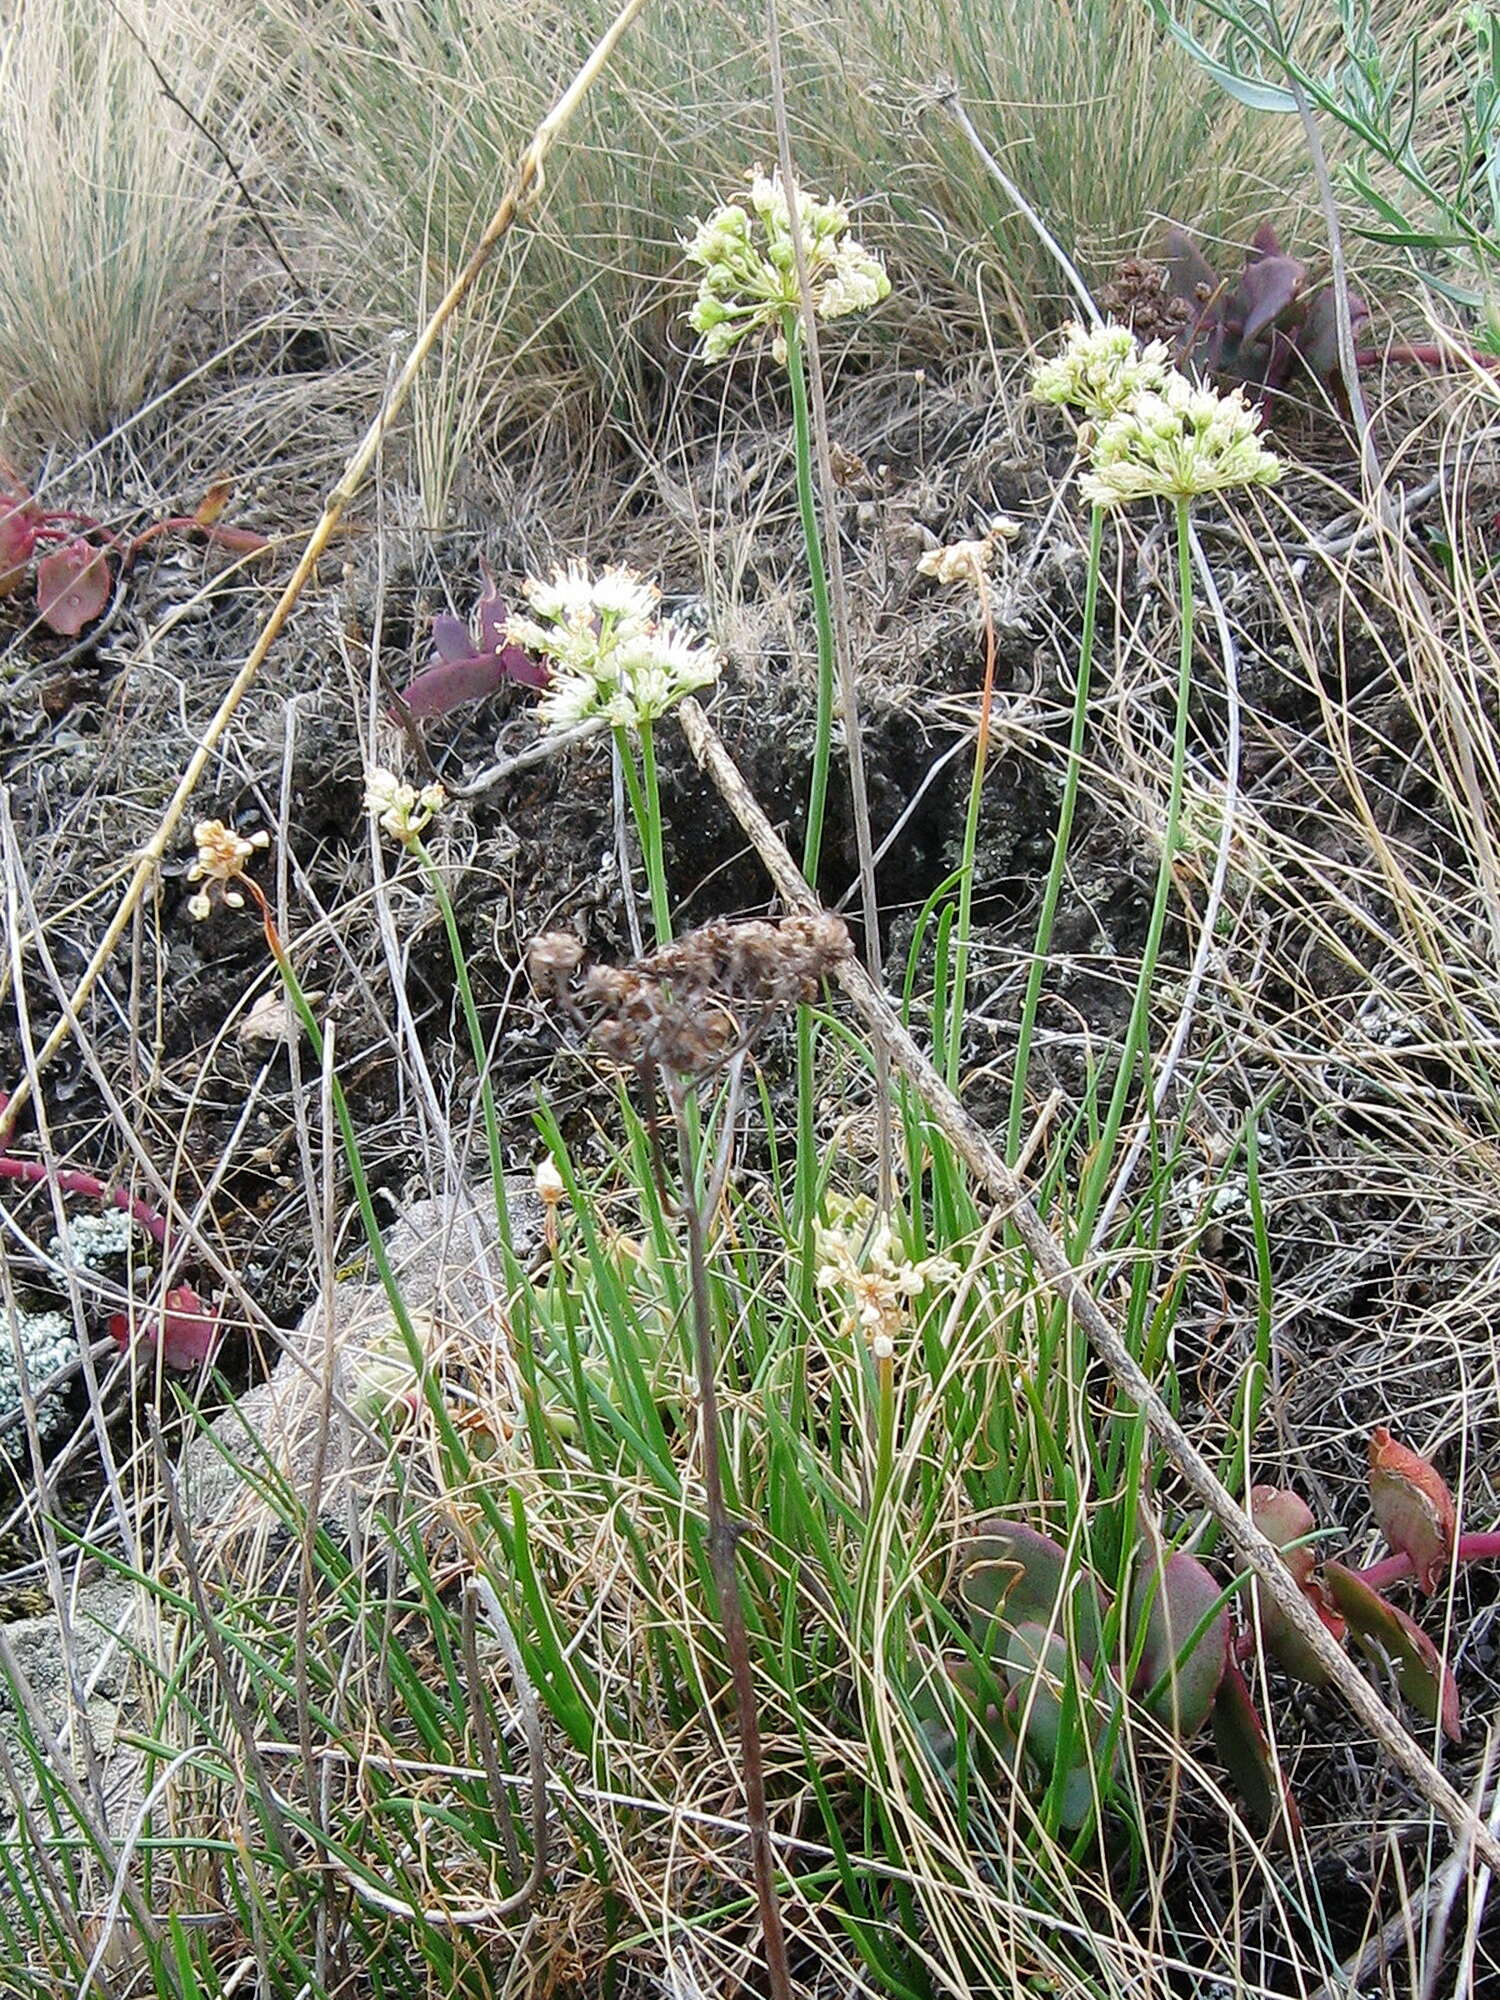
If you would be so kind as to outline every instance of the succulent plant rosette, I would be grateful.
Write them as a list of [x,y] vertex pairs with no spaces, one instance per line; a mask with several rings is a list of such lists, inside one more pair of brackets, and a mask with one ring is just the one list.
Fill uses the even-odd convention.
[[[1143,1510],[1125,1587],[1111,1591],[1071,1547],[1026,1522],[993,1515],[979,1521],[959,1557],[954,1643],[926,1679],[918,1702],[927,1742],[939,1762],[1009,1770],[1070,1831],[1102,1817],[1128,1775],[1127,1732],[1163,1731],[1182,1744],[1210,1728],[1216,1752],[1258,1826],[1290,1832],[1297,1824],[1297,1806],[1276,1762],[1244,1669],[1262,1651],[1293,1680],[1323,1686],[1323,1668],[1252,1577],[1217,1574],[1186,1548],[1167,1551]],[[1262,1484],[1251,1491],[1250,1513],[1329,1632],[1394,1680],[1403,1698],[1452,1741],[1461,1740],[1459,1693],[1453,1674],[1421,1624],[1386,1594],[1406,1581],[1431,1596],[1462,1563],[1500,1558],[1500,1532],[1460,1534],[1453,1499],[1435,1466],[1377,1426],[1369,1443],[1370,1508],[1392,1554],[1360,1570],[1322,1553],[1327,1535],[1297,1492]]]

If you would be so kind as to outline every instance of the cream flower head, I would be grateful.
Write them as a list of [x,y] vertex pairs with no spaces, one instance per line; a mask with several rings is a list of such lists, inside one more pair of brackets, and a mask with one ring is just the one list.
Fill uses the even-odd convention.
[[243,908],[245,899],[236,884],[244,878],[245,868],[254,853],[269,846],[270,835],[262,830],[247,838],[237,834],[221,820],[203,820],[194,825],[197,856],[186,872],[186,880],[208,884],[189,899],[187,909],[195,921],[207,920],[214,908],[209,889],[216,886],[221,890],[224,906],[235,909]]
[[[725,204],[699,226],[684,246],[687,261],[702,268],[698,294],[688,320],[701,339],[700,357],[709,362],[725,358],[746,334],[769,328],[777,361],[786,359],[783,319],[787,310],[801,315],[802,303],[788,201],[782,183],[757,167],[750,172],[748,200]],[[798,188],[796,192],[797,219],[806,260],[813,310],[820,319],[830,320],[873,307],[888,295],[891,285],[880,258],[849,235],[849,210]]]
[[861,1331],[870,1342],[877,1359],[890,1359],[896,1338],[909,1320],[911,1303],[926,1287],[953,1284],[959,1275],[957,1264],[937,1256],[913,1262],[904,1252],[887,1217],[871,1223],[871,1206],[861,1199],[843,1203],[833,1201],[831,1221],[814,1225],[818,1263],[814,1282],[820,1290],[837,1294],[842,1302],[845,1329]]
[[1159,341],[1140,348],[1130,328],[1111,322],[1089,329],[1076,322],[1066,327],[1063,352],[1033,369],[1030,392],[1036,401],[1075,409],[1092,422],[1106,422],[1144,392],[1161,390],[1171,371],[1168,349]]
[[552,662],[552,677],[536,711],[543,726],[554,734],[596,717],[620,728],[637,728],[656,719],[685,695],[709,684],[720,674],[720,659],[714,648],[676,621],[656,617],[661,591],[624,568],[604,568],[595,575],[576,561],[555,571],[551,581],[527,580],[523,589],[532,615],[510,620],[507,639]]
[[1226,394],[1198,387],[1179,374],[1169,374],[1160,391],[1144,392],[1102,426],[1093,444],[1090,469],[1080,477],[1080,488],[1089,503],[1106,509],[1153,497],[1181,500],[1244,486],[1274,483],[1281,476],[1281,460],[1260,441],[1260,412],[1250,409],[1239,387]]
[[378,767],[370,770],[366,791],[366,805],[376,815],[383,830],[405,844],[416,840],[446,803],[446,795],[440,783],[429,783],[420,791],[388,770]]

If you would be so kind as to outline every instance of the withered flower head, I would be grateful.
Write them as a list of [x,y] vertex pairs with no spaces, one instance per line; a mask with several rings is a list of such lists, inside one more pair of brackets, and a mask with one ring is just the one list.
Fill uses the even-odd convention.
[[527,950],[527,970],[531,983],[538,994],[551,995],[567,987],[582,962],[585,952],[584,945],[573,933],[562,931],[550,931],[536,934]]
[[[579,985],[575,1013],[604,1054],[625,1065],[648,1062],[679,1077],[706,1075],[748,1044],[774,1013],[815,998],[824,979],[851,953],[850,938],[841,918],[820,912],[773,921],[711,921],[627,967],[592,966]],[[551,933],[535,940],[528,958],[534,984],[569,1004],[568,986],[583,950],[570,935]]]

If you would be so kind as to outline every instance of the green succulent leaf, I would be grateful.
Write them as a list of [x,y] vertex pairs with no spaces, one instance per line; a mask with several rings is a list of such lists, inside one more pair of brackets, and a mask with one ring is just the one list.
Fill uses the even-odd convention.
[[1371,1660],[1392,1665],[1403,1696],[1431,1722],[1439,1724],[1451,1741],[1460,1742],[1462,1734],[1457,1683],[1427,1634],[1414,1621],[1343,1565],[1330,1561],[1323,1566],[1327,1586],[1356,1643]]
[[1071,1829],[1082,1825],[1095,1804],[1096,1787],[1107,1792],[1118,1779],[1120,1760],[1118,1691],[1111,1682],[1109,1695],[1101,1701],[1087,1687],[1079,1687],[1067,1644],[1059,1633],[1029,1622],[1012,1630],[997,1670],[1013,1689],[1005,1709],[1005,1721],[1027,1762],[1048,1786],[1061,1825]]
[[1239,1665],[1231,1658],[1226,1665],[1213,1705],[1212,1720],[1215,1747],[1254,1825],[1262,1832],[1294,1838],[1300,1823],[1295,1800],[1272,1756],[1264,1726]]
[[1067,1552],[1050,1537],[1028,1525],[993,1516],[981,1521],[960,1584],[960,1593],[976,1620],[976,1637],[1000,1622],[1012,1628],[1033,1623],[1060,1633],[1069,1631],[1081,1656],[1093,1660],[1099,1648],[1103,1609],[1101,1589],[1094,1579],[1071,1564]]
[[1183,1551],[1176,1552],[1158,1565],[1144,1550],[1137,1564],[1138,1589],[1148,1600],[1145,1640],[1137,1680],[1144,1708],[1186,1742],[1203,1726],[1213,1706],[1226,1666],[1230,1633],[1229,1615],[1223,1588],[1200,1561]]

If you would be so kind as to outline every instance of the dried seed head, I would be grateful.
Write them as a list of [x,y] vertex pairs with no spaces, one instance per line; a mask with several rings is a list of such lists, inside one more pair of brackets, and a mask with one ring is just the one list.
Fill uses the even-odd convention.
[[527,956],[527,973],[535,990],[542,995],[553,995],[566,988],[582,962],[585,952],[582,942],[572,932],[550,931],[538,934],[531,942]]
[[[577,987],[577,1007],[597,1046],[611,1059],[629,1066],[648,1061],[678,1077],[706,1075],[749,1041],[773,1013],[815,998],[821,983],[851,951],[848,933],[840,918],[821,912],[781,921],[709,922],[628,967],[592,966]],[[582,947],[568,934],[552,933],[534,940],[528,960],[534,985],[563,997],[582,956]]]

